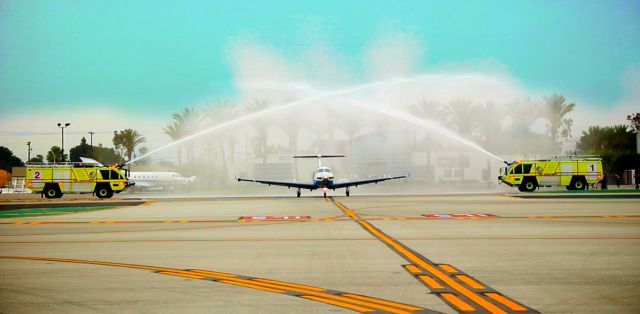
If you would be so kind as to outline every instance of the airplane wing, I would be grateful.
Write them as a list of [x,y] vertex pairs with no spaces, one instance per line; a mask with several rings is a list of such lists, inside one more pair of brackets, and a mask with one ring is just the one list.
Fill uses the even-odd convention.
[[399,176],[387,177],[371,179],[364,180],[352,181],[340,183],[334,183],[332,187],[332,189],[344,188],[352,186],[364,185],[367,184],[376,183],[384,181],[398,179],[410,177],[408,173],[407,175]]
[[291,188],[291,187],[295,188],[304,189],[314,190],[318,188],[315,185],[311,184],[299,183],[295,182],[277,181],[273,181],[261,180],[249,179],[239,178],[235,177],[238,182],[246,181],[244,182],[252,182],[270,185],[283,186]]

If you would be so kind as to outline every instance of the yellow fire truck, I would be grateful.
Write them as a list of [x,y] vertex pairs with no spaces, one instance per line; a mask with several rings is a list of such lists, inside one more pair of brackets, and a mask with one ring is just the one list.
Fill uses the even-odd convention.
[[116,166],[109,167],[94,163],[82,163],[27,164],[25,177],[26,179],[26,187],[30,189],[35,193],[41,193],[47,198],[60,198],[65,193],[93,193],[99,198],[111,198],[114,193],[119,193],[130,185],[127,177],[123,170]]
[[567,190],[583,190],[587,188],[587,185],[598,183],[603,177],[603,171],[601,158],[570,156],[568,157],[557,157],[549,159],[531,160],[518,160],[512,163],[507,163],[507,167],[501,168],[501,175],[497,178],[502,182],[512,187],[516,187],[523,192],[531,192],[540,187],[565,186]]

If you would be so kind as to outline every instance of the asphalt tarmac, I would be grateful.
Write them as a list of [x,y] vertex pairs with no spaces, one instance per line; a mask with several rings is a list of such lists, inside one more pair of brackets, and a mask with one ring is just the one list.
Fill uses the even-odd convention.
[[288,197],[151,199],[141,205],[53,216],[8,218],[0,220],[0,313],[325,313],[330,312],[421,313],[640,313],[640,199],[522,199],[502,195],[470,195],[438,195],[323,197]]

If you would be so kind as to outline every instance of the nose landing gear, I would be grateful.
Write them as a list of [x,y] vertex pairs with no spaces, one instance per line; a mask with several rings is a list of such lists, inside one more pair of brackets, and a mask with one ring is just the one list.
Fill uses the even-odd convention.
[[301,197],[301,191],[299,188],[297,191],[297,196],[298,198]]
[[346,196],[349,197],[350,195],[350,190],[347,186],[346,191]]

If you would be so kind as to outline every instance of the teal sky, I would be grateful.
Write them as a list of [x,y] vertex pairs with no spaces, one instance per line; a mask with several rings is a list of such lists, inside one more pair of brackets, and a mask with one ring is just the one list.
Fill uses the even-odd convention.
[[[492,61],[502,64],[526,89],[550,91],[576,96],[602,106],[612,106],[624,95],[621,78],[628,68],[640,65],[640,1],[259,1],[96,1],[80,0],[0,1],[0,114],[49,108],[53,105],[70,109],[92,102],[108,103],[121,109],[135,107],[146,111],[153,110],[166,116],[203,98],[222,98],[235,96],[233,74],[226,54],[230,43],[239,38],[251,38],[274,47],[285,54],[295,55],[317,41],[324,42],[348,60],[360,60],[367,46],[385,32],[406,32],[419,39],[427,49],[418,72],[436,68],[443,64]],[[355,61],[350,70],[365,80],[364,69]]]

